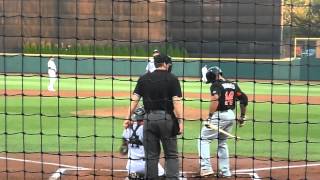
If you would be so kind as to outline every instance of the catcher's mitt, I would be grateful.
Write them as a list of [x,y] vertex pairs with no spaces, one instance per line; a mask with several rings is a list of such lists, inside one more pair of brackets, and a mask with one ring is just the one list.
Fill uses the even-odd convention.
[[127,155],[128,153],[128,144],[126,140],[126,139],[123,138],[122,141],[122,143],[119,149],[120,154],[123,155]]

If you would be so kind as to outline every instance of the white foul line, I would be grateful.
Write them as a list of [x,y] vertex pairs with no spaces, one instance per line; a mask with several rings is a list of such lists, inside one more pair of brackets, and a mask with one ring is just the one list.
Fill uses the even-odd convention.
[[38,161],[29,160],[25,159],[20,159],[5,157],[0,157],[0,159],[7,160],[22,162],[24,162],[38,164],[50,165],[55,166],[67,168],[83,168],[81,167],[75,166],[63,164],[53,163]]
[[249,174],[251,176],[252,180],[261,180],[261,179],[258,175],[257,173],[246,173]]
[[[83,170],[81,171],[88,170],[93,170],[95,169],[82,168],[78,169],[70,168],[64,168],[64,172],[67,171],[76,171],[76,170],[80,171]],[[104,171],[120,172],[127,172],[127,170],[117,169],[112,170],[110,169],[99,169],[97,170]],[[184,174],[190,173],[194,173],[195,172],[185,171],[187,172],[181,171],[179,172],[181,176]],[[48,179],[51,180],[55,180],[61,177],[59,176],[64,173],[60,173],[58,177],[56,177],[53,179]],[[179,177],[179,180],[187,180],[187,178],[185,177]]]
[[306,164],[302,165],[296,165],[284,166],[280,166],[270,167],[262,168],[246,169],[238,170],[234,171],[234,173],[243,172],[251,172],[262,171],[269,170],[282,169],[286,169],[290,168],[288,169],[296,168],[307,167],[320,166],[320,164]]
[[[53,163],[38,161],[23,159],[12,158],[6,157],[1,157],[0,155],[0,159],[7,160],[22,162],[23,162],[38,164],[50,165],[54,166],[63,167],[65,168],[60,168],[48,179],[50,180],[54,180],[60,178],[61,174],[68,170],[94,170],[91,168],[87,168],[76,166],[69,165],[63,164]],[[261,168],[248,169],[236,170],[232,172],[236,174],[246,173],[244,174],[248,174],[253,177],[251,178],[254,180],[259,180],[261,179],[256,172],[257,171],[273,170],[278,169],[288,169],[304,167],[309,167],[320,166],[320,164],[305,164],[301,165],[296,165],[284,166],[280,166]],[[98,170],[107,171],[120,171],[124,172],[128,170],[115,169],[113,170],[107,169],[100,169]],[[184,172],[187,173],[193,173],[191,172]]]
[[[244,175],[249,175],[252,180],[261,180],[261,179],[258,174],[253,172],[254,173],[246,172],[239,172],[241,173],[238,172],[234,175],[246,174]],[[234,174],[234,171],[233,172]]]
[[56,169],[58,170],[50,176],[49,179],[50,180],[54,180],[59,179],[62,174],[64,174],[64,172],[68,169],[64,168],[58,168],[60,169]]
[[38,161],[29,160],[25,159],[21,159],[5,157],[0,157],[0,159],[14,161],[29,163],[37,164],[50,165],[52,166],[65,167],[63,168],[56,169],[58,170],[50,176],[49,180],[55,180],[60,178],[61,174],[62,174],[68,169],[66,168],[74,169],[78,169],[85,170],[83,169],[89,170],[91,169],[87,168],[75,166],[63,164],[53,163]]
[[67,171],[74,171],[89,170],[94,170],[90,168],[81,168],[77,167],[79,168],[61,168],[57,169],[57,171],[50,176],[49,180],[55,180],[60,179],[61,175],[62,175]]

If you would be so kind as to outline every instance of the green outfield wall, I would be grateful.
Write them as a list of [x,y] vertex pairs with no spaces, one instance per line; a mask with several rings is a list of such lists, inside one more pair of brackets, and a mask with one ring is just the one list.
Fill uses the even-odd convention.
[[[313,58],[304,58],[291,61],[247,61],[213,60],[209,61],[187,60],[182,61],[180,60],[174,61],[173,73],[178,76],[193,77],[200,77],[201,71],[201,67],[205,65],[209,66],[220,66],[224,72],[224,75],[228,78],[250,79],[254,79],[297,80],[320,80],[320,60]],[[145,72],[145,67],[147,63],[146,59],[136,59],[132,60],[124,59],[98,59],[94,60],[91,58],[76,59],[67,57],[69,58],[61,58],[55,61],[58,67],[59,74],[77,74],[86,75],[90,74],[103,75],[126,75],[139,76]],[[0,59],[0,73],[17,73],[31,74],[47,73],[47,58],[24,56],[2,56]]]

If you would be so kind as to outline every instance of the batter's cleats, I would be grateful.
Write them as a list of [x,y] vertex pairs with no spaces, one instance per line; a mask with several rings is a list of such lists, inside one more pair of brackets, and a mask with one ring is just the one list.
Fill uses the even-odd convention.
[[214,174],[214,171],[212,170],[200,170],[200,176],[203,177],[210,176]]
[[230,171],[223,171],[225,172],[220,171],[217,175],[219,177],[224,178],[228,178],[232,177],[232,175]]
[[49,88],[48,87],[48,91],[55,92],[55,89]]

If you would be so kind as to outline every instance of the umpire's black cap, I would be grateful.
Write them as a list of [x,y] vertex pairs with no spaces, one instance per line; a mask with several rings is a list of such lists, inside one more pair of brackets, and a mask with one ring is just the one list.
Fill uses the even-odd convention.
[[155,56],[154,58],[154,62],[159,64],[162,63],[168,64],[172,64],[172,62],[171,57],[170,57],[166,55],[160,55],[162,54]]

